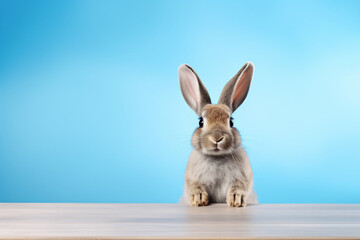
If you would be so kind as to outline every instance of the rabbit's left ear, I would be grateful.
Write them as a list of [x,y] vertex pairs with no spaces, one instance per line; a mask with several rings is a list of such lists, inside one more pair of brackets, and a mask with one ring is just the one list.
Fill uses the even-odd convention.
[[229,82],[225,86],[223,90],[219,99],[219,104],[224,104],[228,106],[231,110],[233,112],[242,104],[246,97],[248,93],[250,86],[254,70],[254,66],[251,62],[247,62]]
[[195,112],[199,116],[201,116],[201,111],[203,107],[207,104],[211,104],[210,96],[207,90],[194,70],[189,66],[183,63],[178,69],[180,87],[184,98],[188,104]]

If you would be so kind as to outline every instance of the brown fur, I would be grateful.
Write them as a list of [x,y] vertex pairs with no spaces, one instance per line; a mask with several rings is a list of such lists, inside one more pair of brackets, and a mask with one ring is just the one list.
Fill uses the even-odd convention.
[[225,202],[232,207],[244,207],[247,202],[256,203],[256,195],[253,190],[253,175],[248,157],[244,149],[242,148],[240,135],[237,129],[230,126],[230,121],[231,115],[244,100],[248,92],[253,72],[254,67],[252,63],[248,62],[240,70],[226,85],[220,97],[219,104],[211,105],[209,94],[196,73],[189,65],[181,65],[179,68],[179,77],[181,90],[186,101],[189,105],[199,116],[203,118],[203,126],[195,129],[191,142],[194,150],[191,154],[186,168],[185,179],[184,199],[189,205],[196,206],[204,206],[211,202]]
[[227,126],[228,123],[230,118],[230,111],[229,107],[223,104],[218,104],[214,105],[208,104],[203,108],[204,116],[207,120],[208,120],[209,124],[216,124],[223,125]]
[[216,147],[216,143],[213,142],[222,138],[222,140],[219,146],[222,150],[231,150],[231,148],[235,148],[241,144],[240,136],[237,130],[234,128],[229,129],[230,113],[229,107],[223,104],[218,104],[214,105],[208,104],[202,109],[203,117],[206,121],[204,128],[197,128],[193,134],[192,143],[193,147],[198,150],[204,152],[204,150],[211,151]]

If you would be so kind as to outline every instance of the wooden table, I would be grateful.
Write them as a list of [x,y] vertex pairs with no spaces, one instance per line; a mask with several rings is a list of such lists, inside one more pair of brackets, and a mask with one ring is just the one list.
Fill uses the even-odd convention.
[[268,204],[252,205],[245,208],[230,208],[223,204],[216,204],[205,207],[190,207],[177,204],[78,204],[24,203],[0,203],[0,239],[160,239],[288,239],[360,239],[360,204]]

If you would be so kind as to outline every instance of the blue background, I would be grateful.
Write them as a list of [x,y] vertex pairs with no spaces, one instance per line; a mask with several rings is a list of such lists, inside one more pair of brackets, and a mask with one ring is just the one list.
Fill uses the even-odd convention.
[[177,203],[183,192],[183,177],[188,156],[191,151],[190,138],[198,122],[197,117],[183,100],[178,83],[177,68],[181,63],[188,63],[196,70],[216,103],[224,84],[248,61],[252,61],[256,67],[252,85],[247,100],[234,114],[235,125],[240,131],[254,171],[255,188],[261,203],[360,203],[360,154],[359,149],[360,123],[360,1],[8,1],[0,0],[0,202],[90,202]]

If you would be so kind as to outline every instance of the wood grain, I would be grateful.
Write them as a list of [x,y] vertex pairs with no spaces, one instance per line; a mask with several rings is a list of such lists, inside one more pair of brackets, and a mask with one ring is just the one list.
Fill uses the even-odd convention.
[[190,207],[178,204],[83,204],[19,203],[0,203],[0,239],[221,239],[346,239],[360,239],[360,204],[266,204],[252,205],[245,208],[230,208],[223,204],[216,204],[205,207]]

